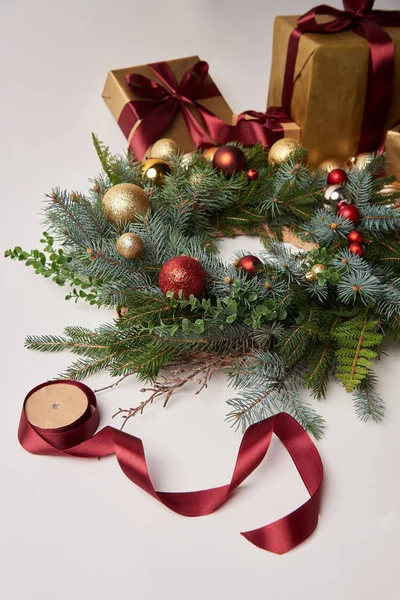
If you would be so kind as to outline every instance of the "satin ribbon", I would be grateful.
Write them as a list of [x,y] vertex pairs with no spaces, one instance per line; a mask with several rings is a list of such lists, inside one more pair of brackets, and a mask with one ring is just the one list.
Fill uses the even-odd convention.
[[[265,113],[249,110],[242,112],[238,117],[236,126],[234,129],[232,139],[238,140],[245,145],[251,146],[259,142],[264,146],[269,147],[278,140],[283,137],[284,129],[281,124],[287,122],[292,122],[292,120],[286,111],[279,107],[270,107]],[[247,117],[251,117],[249,120]]]
[[[282,98],[282,107],[289,114],[294,85],[294,75],[299,42],[303,33],[326,33],[331,34],[350,29],[368,41],[370,53],[369,69],[362,127],[359,143],[358,152],[375,150],[382,140],[388,104],[391,98],[393,85],[395,48],[392,39],[380,26],[400,26],[400,11],[393,11],[373,10],[374,0],[343,0],[345,10],[341,10],[325,5],[320,5],[312,9],[298,19],[297,26],[290,35],[285,70]],[[335,18],[330,22],[321,24],[316,20],[317,15],[328,15]]]
[[[169,65],[165,62],[151,63],[149,67],[162,83],[162,85],[142,75],[133,73],[126,76],[127,82],[137,96],[147,99],[143,100],[134,100],[126,104],[121,113],[118,123],[124,134],[128,138],[134,126],[139,122],[128,145],[138,159],[142,159],[150,145],[160,138],[167,127],[172,123],[179,110],[182,114],[187,128],[197,149],[214,146],[216,142],[223,144],[229,137],[230,126],[200,104],[198,100],[205,99],[221,95],[214,83],[205,84],[209,66],[205,61],[199,61],[186,72],[179,84]],[[194,107],[201,118],[200,124],[189,109]]]
[[[323,476],[323,465],[317,449],[308,435],[288,413],[280,413],[249,427],[243,436],[230,483],[219,487],[189,492],[159,492],[154,489],[148,471],[142,441],[138,438],[108,426],[95,433],[99,423],[99,414],[95,395],[92,390],[82,383],[60,380],[42,384],[30,391],[24,402],[17,436],[23,448],[34,454],[58,456],[71,456],[87,458],[97,458],[114,454],[123,472],[135,484],[172,511],[185,516],[204,516],[216,511],[233,493],[236,489],[259,465],[268,451],[273,432],[279,438],[290,455],[310,495],[310,499],[291,513],[268,525],[241,534],[255,546],[277,554],[286,553],[308,538],[317,526]],[[59,430],[39,429],[28,422],[25,412],[25,403],[32,394],[43,387],[58,383],[76,386],[86,394],[91,408],[84,421],[79,421],[77,425]]]

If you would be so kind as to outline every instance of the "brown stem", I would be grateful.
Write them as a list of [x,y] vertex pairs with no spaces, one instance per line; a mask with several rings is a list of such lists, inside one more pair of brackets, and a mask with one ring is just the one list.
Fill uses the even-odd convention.
[[[177,362],[171,363],[168,368],[169,376],[162,376],[154,383],[153,387],[147,388],[143,388],[141,392],[151,394],[148,398],[140,403],[138,406],[125,409],[120,408],[113,416],[113,418],[121,414],[123,421],[121,426],[121,430],[124,428],[128,420],[138,414],[142,414],[145,407],[153,402],[156,398],[163,398],[163,407],[166,407],[173,393],[189,382],[195,382],[199,384],[199,388],[196,393],[197,396],[208,384],[215,372],[224,367],[231,365],[232,361],[231,357],[218,357],[211,355],[198,355],[189,359]],[[116,386],[123,378],[109,387],[110,388]]]

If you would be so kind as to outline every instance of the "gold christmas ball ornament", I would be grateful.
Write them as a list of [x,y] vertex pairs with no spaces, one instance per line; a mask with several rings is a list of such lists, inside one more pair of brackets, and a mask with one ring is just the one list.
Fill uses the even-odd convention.
[[122,183],[114,186],[107,191],[103,198],[103,204],[104,214],[107,220],[114,225],[123,222],[135,222],[138,216],[146,213],[150,206],[150,201],[145,191],[137,185],[130,183]]
[[322,272],[328,269],[327,268],[326,266],[322,264],[316,264],[311,267],[311,268],[305,275],[306,280],[308,281],[312,281],[317,279],[317,275]]
[[174,156],[179,152],[179,148],[177,144],[174,140],[167,138],[163,138],[154,143],[151,149],[150,154],[151,158],[158,158],[166,160]]
[[378,204],[388,207],[393,208],[393,207],[400,208],[400,196],[396,199],[387,202],[388,195],[395,194],[400,194],[400,183],[396,181],[385,186],[380,190],[376,193],[383,199],[378,201]]
[[[293,152],[297,151],[302,145],[296,140],[292,138],[282,138],[274,143],[269,150],[268,157],[268,163],[271,165],[276,164],[280,164],[287,160]],[[306,163],[306,158],[302,160]]]
[[117,239],[116,246],[117,251],[123,258],[128,259],[137,259],[142,257],[143,253],[143,242],[139,235],[132,233],[128,232],[123,234]]
[[318,166],[319,169],[324,170],[329,172],[336,169],[345,169],[346,167],[346,162],[343,160],[335,158],[330,158],[321,162]]
[[206,162],[211,163],[212,163],[213,159],[215,154],[218,149],[218,147],[212,147],[203,151],[202,155]]
[[371,162],[374,157],[374,152],[364,152],[352,157],[348,160],[346,164],[349,169],[362,169],[366,167]]
[[171,172],[172,168],[171,164],[167,161],[157,158],[150,158],[143,161],[143,164],[141,170],[143,180],[156,185],[161,185],[164,181],[164,176]]

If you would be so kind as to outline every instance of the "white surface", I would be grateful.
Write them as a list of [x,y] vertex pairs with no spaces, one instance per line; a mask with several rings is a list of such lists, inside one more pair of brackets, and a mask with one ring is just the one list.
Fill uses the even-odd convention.
[[[308,542],[283,557],[270,555],[250,545],[238,532],[268,523],[304,502],[306,494],[284,450],[275,442],[265,462],[233,499],[213,516],[193,520],[175,515],[137,489],[124,476],[113,458],[97,461],[32,457],[18,446],[16,434],[22,400],[29,389],[64,369],[71,356],[35,354],[22,349],[26,333],[61,333],[64,324],[97,325],[111,316],[87,306],[64,302],[64,291],[17,264],[1,259],[1,328],[0,483],[0,597],[5,600],[112,600],[119,598],[194,600],[229,598],[384,600],[398,599],[398,556],[400,509],[398,458],[400,449],[399,352],[394,350],[378,367],[381,391],[388,403],[385,423],[364,425],[355,418],[350,398],[336,385],[329,387],[328,400],[317,407],[327,420],[326,436],[318,445],[324,461],[326,474],[323,510],[318,530]],[[36,247],[40,233],[41,198],[54,185],[85,190],[87,178],[99,170],[89,134],[94,131],[116,151],[125,146],[123,137],[99,96],[108,69],[198,53],[211,63],[212,74],[234,110],[263,109],[267,92],[273,16],[278,12],[290,14],[307,10],[313,2],[222,1],[85,1],[2,0],[0,17],[1,95],[1,249],[13,246]],[[160,490],[195,489],[228,482],[241,438],[223,422],[229,392],[221,375],[198,397],[186,389],[164,410],[157,403],[130,424],[129,431],[143,438],[154,483]],[[99,396],[103,423],[110,423],[114,409],[139,402],[139,385],[129,380],[116,391]],[[228,259],[235,247],[257,248],[257,240],[226,242],[223,255]],[[108,381],[107,375],[88,382],[95,388]],[[379,8],[395,8],[397,1],[380,1]]]

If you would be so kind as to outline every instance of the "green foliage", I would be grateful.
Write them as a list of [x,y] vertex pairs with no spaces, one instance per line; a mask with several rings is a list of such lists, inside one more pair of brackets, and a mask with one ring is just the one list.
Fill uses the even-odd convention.
[[377,358],[379,347],[383,340],[383,335],[377,332],[379,321],[374,320],[369,318],[369,312],[367,308],[362,315],[358,315],[342,323],[333,329],[332,336],[338,343],[338,349],[336,352],[337,362],[336,377],[341,381],[348,392],[354,391],[367,377],[375,359]]
[[[384,159],[377,156],[366,168],[350,170],[347,188],[349,199],[359,207],[361,219],[357,227],[365,237],[365,257],[350,253],[346,237],[355,225],[322,204],[326,174],[310,170],[302,164],[302,148],[281,165],[269,165],[265,149],[258,145],[246,151],[247,167],[257,167],[259,179],[249,182],[245,172],[237,172],[229,177],[206,162],[199,151],[188,166],[179,154],[172,159],[172,170],[159,187],[141,179],[141,164],[131,155],[113,155],[96,137],[92,138],[104,171],[92,181],[88,195],[54,189],[46,198],[44,216],[46,231],[41,240],[45,248],[28,252],[17,246],[5,255],[22,262],[59,285],[71,285],[67,298],[81,298],[100,306],[124,306],[127,313],[92,331],[81,327],[67,327],[63,336],[27,337],[26,347],[42,351],[70,351],[78,357],[62,376],[80,380],[106,368],[113,377],[136,373],[141,380],[155,380],[160,370],[186,358],[211,354],[233,359],[230,382],[239,392],[230,402],[229,422],[243,427],[280,410],[286,410],[317,436],[322,432],[322,420],[300,396],[301,386],[308,387],[315,398],[324,399],[330,375],[334,374],[353,395],[356,412],[362,419],[380,420],[384,407],[376,392],[372,366],[387,339],[400,340],[400,246],[398,235],[400,212],[394,205],[400,194],[381,192],[393,180],[376,176]],[[158,284],[160,269],[167,260],[180,254],[197,258],[207,273],[204,294],[197,298],[161,294]],[[120,223],[116,228],[104,218],[102,199],[112,185],[126,182],[141,184],[150,198],[151,210],[133,223]],[[239,250],[228,265],[217,256],[218,235],[234,235],[238,232],[261,232],[265,248],[260,254],[261,263],[253,277],[235,266],[234,260],[252,252]],[[128,261],[115,250],[118,237],[126,232],[137,233],[144,243],[143,258]],[[313,250],[294,254],[281,241],[283,227],[289,227],[304,240],[316,244]],[[308,282],[305,274],[317,263],[327,267]]]
[[27,267],[32,267],[36,273],[46,278],[49,278],[59,286],[63,286],[67,283],[73,288],[65,297],[65,299],[83,299],[93,305],[101,305],[101,300],[99,295],[99,291],[103,282],[101,278],[96,278],[89,276],[84,278],[76,275],[70,267],[72,257],[68,256],[62,248],[54,249],[54,239],[49,233],[44,232],[40,242],[45,245],[42,250],[33,250],[30,252],[25,251],[19,246],[5,251],[5,257],[9,257],[13,260],[23,261]]

